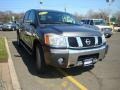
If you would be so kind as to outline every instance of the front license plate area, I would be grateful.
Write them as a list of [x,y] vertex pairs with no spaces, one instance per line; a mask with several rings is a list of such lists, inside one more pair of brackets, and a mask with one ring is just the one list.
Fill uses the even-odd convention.
[[93,58],[87,58],[89,59],[84,59],[83,62],[84,67],[85,66],[89,66],[93,65]]
[[[83,62],[82,63],[82,65],[83,67],[88,66],[92,66],[93,65],[95,60],[99,57],[99,54],[97,53],[95,54],[86,55],[80,56],[78,58],[78,62]],[[79,64],[80,64],[81,63],[79,63]]]

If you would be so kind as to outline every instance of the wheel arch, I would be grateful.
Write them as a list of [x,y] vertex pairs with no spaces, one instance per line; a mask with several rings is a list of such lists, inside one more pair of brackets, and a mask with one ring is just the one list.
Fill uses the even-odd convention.
[[33,51],[34,51],[36,46],[39,44],[41,48],[42,46],[41,42],[37,39],[34,39],[33,44]]
[[35,50],[37,45],[39,45],[40,51],[41,51],[44,62],[45,62],[44,55],[44,51],[43,47],[41,43],[38,39],[35,39],[33,42],[33,47],[32,52],[33,50],[33,55],[34,57],[36,53]]

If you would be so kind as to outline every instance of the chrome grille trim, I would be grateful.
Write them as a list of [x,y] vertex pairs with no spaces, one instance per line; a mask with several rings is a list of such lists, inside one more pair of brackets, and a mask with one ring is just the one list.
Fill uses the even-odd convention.
[[69,44],[68,39],[70,37],[65,37],[67,46],[67,48],[69,48]]
[[98,45],[98,37],[96,36],[94,36],[95,40],[95,45]]
[[[99,45],[99,40],[98,42],[99,37],[97,36],[90,36],[93,37],[95,40],[95,44],[91,46],[84,47],[83,44],[82,39],[81,41],[81,37],[76,36],[78,37],[74,37],[72,38],[76,38],[78,45],[78,47],[71,47],[69,44],[68,38],[70,37],[66,37],[67,44],[67,48],[74,48],[78,49],[76,48],[80,49],[79,48],[83,49],[88,48],[99,47],[103,45],[102,41]],[[100,38],[101,38],[101,37],[100,36]]]
[[80,37],[76,37],[78,44],[79,47],[83,47],[82,41],[81,41]]

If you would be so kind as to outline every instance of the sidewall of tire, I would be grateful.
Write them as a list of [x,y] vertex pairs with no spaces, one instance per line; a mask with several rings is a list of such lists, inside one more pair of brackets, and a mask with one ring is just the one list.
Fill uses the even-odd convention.
[[38,56],[35,56],[36,62],[36,67],[38,73],[44,73],[45,69],[45,65],[44,61],[43,52],[41,46],[38,44],[36,47],[35,52],[36,54],[35,55],[37,55],[36,50],[37,48],[39,51],[40,56],[39,54],[40,58],[41,62],[40,60],[41,67],[39,69],[39,66],[37,66],[38,65],[37,62],[38,64],[37,57]]

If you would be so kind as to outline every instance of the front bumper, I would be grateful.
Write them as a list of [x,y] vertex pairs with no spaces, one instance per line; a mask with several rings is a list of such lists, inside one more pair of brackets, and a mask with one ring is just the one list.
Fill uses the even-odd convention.
[[[64,68],[68,68],[77,66],[83,66],[83,62],[79,63],[79,65],[77,63],[79,59],[79,57],[86,56],[84,57],[89,56],[90,56],[91,59],[92,57],[95,58],[94,55],[99,55],[97,56],[96,57],[97,60],[93,62],[93,64],[97,62],[99,60],[105,59],[104,58],[107,53],[108,49],[108,45],[104,45],[102,46],[97,48],[87,49],[80,50],[76,49],[78,50],[72,49],[53,49],[46,47],[44,47],[44,52],[45,60],[46,64],[51,65],[57,67]],[[63,61],[61,65],[58,61],[58,59],[61,59],[62,57]]]

